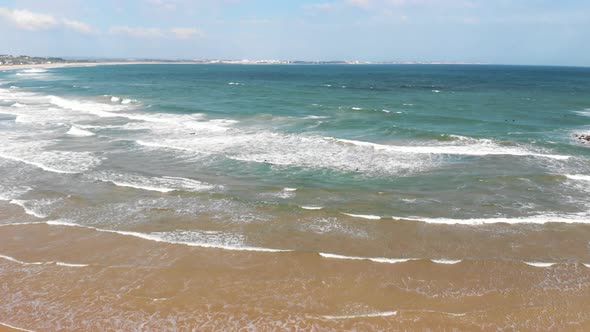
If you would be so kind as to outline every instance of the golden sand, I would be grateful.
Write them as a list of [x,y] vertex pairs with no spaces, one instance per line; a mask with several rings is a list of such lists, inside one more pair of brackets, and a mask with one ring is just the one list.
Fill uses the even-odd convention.
[[367,261],[325,258],[313,252],[267,253],[210,249],[151,241],[135,237],[83,228],[40,224],[4,226],[0,229],[0,254],[7,258],[0,259],[0,321],[16,327],[38,331],[108,330],[177,331],[254,330],[266,331],[277,330],[449,330],[492,331],[505,329],[527,331],[590,330],[590,268],[578,263],[562,263],[547,267],[530,266],[519,261],[495,260],[467,260],[453,264],[435,263],[426,259],[392,264]]

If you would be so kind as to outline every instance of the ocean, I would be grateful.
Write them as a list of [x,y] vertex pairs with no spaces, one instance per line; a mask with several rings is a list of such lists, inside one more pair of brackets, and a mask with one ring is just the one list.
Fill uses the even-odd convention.
[[510,327],[522,330],[590,329],[590,251],[590,144],[576,136],[590,133],[590,68],[474,65],[244,65],[132,64],[0,71],[0,280],[0,323],[35,330],[232,330],[241,327],[263,330],[302,328],[326,330],[423,329],[496,330]]

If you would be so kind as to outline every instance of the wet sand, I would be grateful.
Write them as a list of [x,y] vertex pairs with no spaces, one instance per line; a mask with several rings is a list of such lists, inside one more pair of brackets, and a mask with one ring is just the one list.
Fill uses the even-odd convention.
[[425,259],[391,264],[360,260],[322,258],[317,252],[296,252],[276,253],[234,251],[201,248],[146,240],[141,238],[77,227],[38,224],[2,226],[0,234],[0,299],[0,322],[17,327],[36,331],[109,330],[158,330],[201,331],[245,329],[267,331],[280,329],[359,330],[456,330],[487,331],[508,329],[525,331],[590,330],[590,269],[581,263],[560,263],[547,267],[533,266],[517,261],[497,259],[469,259],[459,262],[436,263]]
[[4,324],[0,323],[0,332],[15,332],[19,331],[21,332],[24,330],[6,326],[8,325],[2,325]]

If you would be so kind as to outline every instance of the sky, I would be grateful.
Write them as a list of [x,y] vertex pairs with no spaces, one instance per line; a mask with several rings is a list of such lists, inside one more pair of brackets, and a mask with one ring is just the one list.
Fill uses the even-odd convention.
[[126,0],[0,0],[0,53],[46,56],[113,58],[224,59],[343,60],[381,61],[432,61],[513,64],[590,66],[590,0]]

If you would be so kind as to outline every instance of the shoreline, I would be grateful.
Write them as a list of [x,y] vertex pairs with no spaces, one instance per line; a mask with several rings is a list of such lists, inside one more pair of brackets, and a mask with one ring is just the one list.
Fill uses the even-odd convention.
[[109,65],[133,65],[156,64],[193,64],[189,62],[176,62],[172,63],[168,62],[146,62],[138,61],[136,62],[72,62],[66,63],[44,64],[11,65],[9,66],[4,65],[0,65],[0,71],[5,71],[27,69],[39,68],[48,69],[54,68],[77,67],[89,67]]
[[586,66],[549,65],[534,65],[512,64],[467,63],[379,63],[343,64],[305,63],[227,63],[205,62],[177,61],[179,62],[161,61],[107,61],[103,62],[70,62],[66,63],[38,64],[16,65],[0,65],[0,72],[14,70],[38,68],[49,68],[82,67],[104,66],[113,65],[158,65],[162,64],[175,65],[233,65],[256,66],[271,66],[275,65],[292,66],[313,66],[317,65],[338,66],[403,66],[481,66],[514,66],[537,67],[552,67],[575,68],[590,68]]

